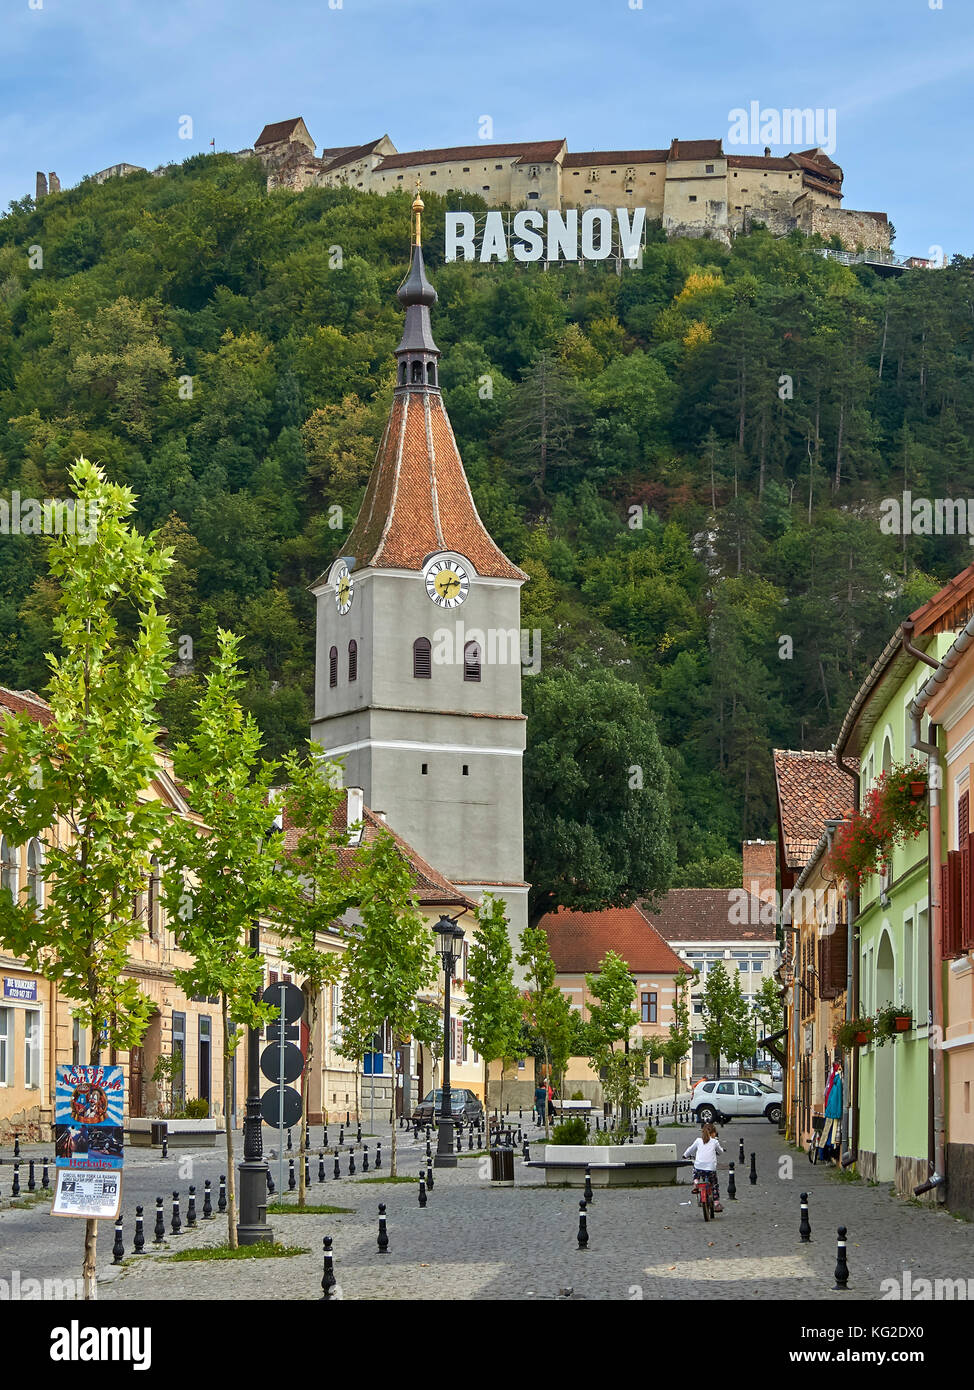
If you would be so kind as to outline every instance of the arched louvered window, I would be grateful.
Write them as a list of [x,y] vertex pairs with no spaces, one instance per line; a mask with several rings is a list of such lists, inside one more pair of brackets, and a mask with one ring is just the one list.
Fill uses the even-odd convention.
[[349,682],[354,682],[357,678],[357,643],[353,638],[348,645],[348,678]]
[[427,382],[430,384],[436,384],[436,370],[435,365],[432,361],[427,364]]
[[399,384],[406,384],[407,380],[407,367],[405,362],[401,362],[399,370]]
[[27,865],[27,885],[29,902],[38,908],[43,907],[43,849],[40,841],[36,838],[31,840],[28,846]]
[[329,685],[333,688],[337,686],[338,680],[338,652],[336,646],[331,646],[329,654]]
[[431,644],[429,639],[422,637],[416,639],[413,644],[413,677],[420,679],[431,679]]
[[422,384],[423,380],[423,365],[421,361],[414,361],[412,364],[412,382]]
[[0,887],[8,889],[16,901],[19,891],[19,854],[17,848],[11,844],[5,837],[0,837]]
[[481,649],[478,642],[468,642],[464,649],[464,681],[481,682]]

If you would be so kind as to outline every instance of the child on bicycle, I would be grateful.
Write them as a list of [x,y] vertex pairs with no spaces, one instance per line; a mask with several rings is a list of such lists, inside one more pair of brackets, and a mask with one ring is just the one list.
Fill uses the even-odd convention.
[[718,1140],[716,1128],[711,1123],[703,1123],[701,1130],[701,1137],[696,1139],[684,1153],[684,1157],[692,1159],[694,1164],[693,1173],[695,1184],[701,1177],[712,1183],[714,1192],[714,1210],[718,1212],[723,1210],[719,1198],[719,1185],[717,1169],[717,1155],[726,1151]]

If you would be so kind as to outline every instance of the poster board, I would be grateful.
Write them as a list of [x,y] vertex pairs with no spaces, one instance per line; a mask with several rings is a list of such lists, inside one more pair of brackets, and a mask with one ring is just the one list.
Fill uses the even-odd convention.
[[120,1170],[97,1170],[74,1167],[58,1169],[51,1214],[88,1219],[116,1219],[121,1207],[122,1174]]
[[121,1066],[91,1066],[72,1064],[57,1066],[55,1089],[55,1149],[57,1174],[52,1214],[90,1219],[114,1219],[120,1210],[124,1153],[123,1139],[124,1077]]

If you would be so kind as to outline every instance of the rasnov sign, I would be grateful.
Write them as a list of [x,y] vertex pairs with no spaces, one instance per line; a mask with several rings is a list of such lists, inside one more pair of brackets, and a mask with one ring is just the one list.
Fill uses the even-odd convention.
[[[588,208],[579,216],[578,210],[556,211],[526,210],[517,212],[513,219],[513,243],[509,247],[504,215],[498,211],[487,212],[479,253],[480,262],[508,260],[511,251],[515,260],[526,262],[542,260],[602,260],[611,256],[616,242],[623,259],[632,260],[638,256],[646,217],[646,208],[617,208],[614,215],[606,208]],[[464,260],[478,259],[475,243],[476,224],[473,212],[449,212],[445,213],[445,260],[456,261],[460,250]]]

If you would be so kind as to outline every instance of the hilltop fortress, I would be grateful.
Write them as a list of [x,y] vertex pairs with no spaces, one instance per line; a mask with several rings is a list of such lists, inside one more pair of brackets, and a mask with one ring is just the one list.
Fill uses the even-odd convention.
[[720,139],[684,141],[674,138],[666,149],[569,152],[565,139],[511,144],[490,144],[399,153],[387,134],[362,146],[324,149],[319,153],[302,117],[265,125],[253,149],[268,171],[267,188],[347,187],[381,193],[413,185],[418,176],[426,189],[478,194],[492,207],[563,209],[646,207],[646,219],[659,220],[668,236],[709,236],[729,242],[732,235],[760,221],[778,236],[797,228],[805,234],[838,235],[847,249],[889,251],[891,230],[885,213],[843,209],[842,170],[819,146],[782,157],[725,154]]

